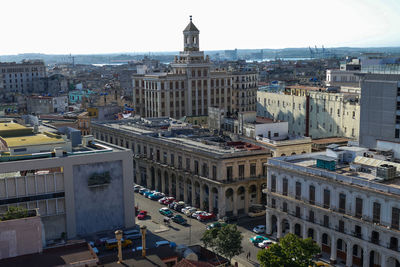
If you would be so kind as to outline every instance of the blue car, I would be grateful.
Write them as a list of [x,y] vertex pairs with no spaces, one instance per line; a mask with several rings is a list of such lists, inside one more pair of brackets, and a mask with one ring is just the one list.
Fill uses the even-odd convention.
[[146,191],[146,193],[145,191],[143,195],[146,197],[147,197],[155,192],[153,191]]
[[159,193],[153,193],[155,194],[151,194],[147,197],[150,198],[152,200],[157,200],[163,198],[161,197],[165,197],[161,194]]

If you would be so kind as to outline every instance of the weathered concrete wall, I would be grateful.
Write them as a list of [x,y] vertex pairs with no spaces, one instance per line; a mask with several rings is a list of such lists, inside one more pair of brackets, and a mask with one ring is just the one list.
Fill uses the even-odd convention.
[[[113,161],[108,163],[77,165],[73,167],[74,191],[75,200],[76,232],[77,235],[84,235],[95,232],[123,227],[125,225],[124,216],[123,176],[122,169],[122,161]],[[111,174],[111,180],[109,184],[95,187],[88,187],[88,178],[95,173],[103,173],[107,171]]]
[[42,251],[43,244],[42,243],[42,222],[39,216],[5,221],[0,221],[0,259],[11,257],[14,257],[27,254],[38,253]]
[[66,230],[66,221],[65,214],[61,214],[63,215],[58,215],[52,216],[42,217],[42,221],[44,226],[45,234],[45,240],[50,240],[54,239],[61,238],[61,234],[64,232],[68,232]]

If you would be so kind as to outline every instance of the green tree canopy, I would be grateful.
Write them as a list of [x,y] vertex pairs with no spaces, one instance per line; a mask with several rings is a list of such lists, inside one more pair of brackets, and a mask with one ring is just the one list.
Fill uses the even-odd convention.
[[242,246],[241,244],[243,237],[239,230],[238,230],[236,225],[229,224],[220,228],[213,228],[209,230],[205,231],[205,232],[201,240],[206,248],[211,248],[215,252],[225,257],[230,261],[234,256],[238,255],[243,252]]
[[274,244],[267,249],[260,250],[257,255],[257,258],[260,262],[261,266],[266,267],[272,266],[281,267],[305,267],[314,266],[313,258],[316,254],[320,253],[320,249],[318,245],[310,238],[302,239],[293,234],[290,233],[280,240],[280,243]]

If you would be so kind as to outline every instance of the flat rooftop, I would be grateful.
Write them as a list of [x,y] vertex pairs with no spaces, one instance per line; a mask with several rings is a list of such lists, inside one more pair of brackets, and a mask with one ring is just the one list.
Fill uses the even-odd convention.
[[[362,163],[363,156],[356,156],[352,162],[348,163],[340,162],[336,161],[336,166],[334,171],[317,167],[317,159],[322,159],[326,156],[326,152],[317,152],[315,153],[307,154],[273,158],[268,159],[268,165],[278,166],[290,170],[302,172],[321,177],[331,179],[336,181],[368,188],[393,194],[400,196],[400,177],[387,180],[377,177],[376,172],[372,171],[365,171],[355,170],[352,166],[353,164],[367,166],[370,170],[374,170],[377,165],[376,161],[383,163],[387,162],[376,159],[371,163],[366,162]],[[353,147],[341,147],[358,154],[365,150],[365,148]],[[397,168],[397,164],[393,163],[392,165],[396,165]],[[400,167],[398,169],[399,172]]]
[[[167,143],[180,146],[190,150],[191,149],[201,150],[208,153],[230,156],[236,155],[241,152],[248,153],[267,153],[267,149],[247,142],[232,142],[229,137],[215,135],[203,129],[192,128],[187,124],[169,119],[171,123],[171,127],[169,127],[163,123],[159,125],[159,122],[147,124],[142,121],[128,120],[116,122],[95,122],[91,124],[118,130],[119,130],[131,135],[137,135],[156,140],[160,140],[160,142]],[[159,127],[153,127],[158,123]]]
[[13,137],[3,138],[6,142],[9,148],[10,147],[18,147],[22,146],[27,147],[25,146],[40,145],[52,144],[61,143],[65,143],[65,140],[59,136],[55,136],[43,134],[34,134],[36,135],[25,136]]

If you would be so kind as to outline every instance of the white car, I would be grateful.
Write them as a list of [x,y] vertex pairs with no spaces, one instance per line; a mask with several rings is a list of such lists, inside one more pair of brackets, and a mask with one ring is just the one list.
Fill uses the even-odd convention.
[[266,227],[265,229],[265,225],[259,225],[253,228],[253,232],[259,234],[265,233]]
[[160,199],[159,198],[158,202],[161,203],[168,198],[166,197],[164,197]]
[[189,217],[192,216],[193,213],[197,211],[197,209],[193,207],[192,208],[185,210],[184,214]]
[[191,206],[187,206],[181,209],[182,214],[183,213],[185,213],[187,209],[188,210],[192,208]]
[[266,248],[272,245],[273,244],[277,243],[276,242],[271,240],[265,240],[265,241],[258,243],[257,246],[261,248]]
[[200,214],[206,214],[206,212],[204,211],[196,211],[191,215],[192,217],[197,219]]

